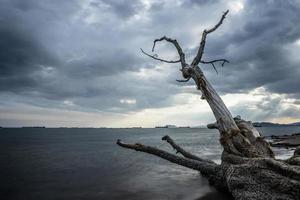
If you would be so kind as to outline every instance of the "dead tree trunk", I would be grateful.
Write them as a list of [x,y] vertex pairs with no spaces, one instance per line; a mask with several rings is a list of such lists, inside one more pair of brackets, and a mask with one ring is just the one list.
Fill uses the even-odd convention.
[[300,149],[296,149],[294,154],[289,160],[279,160],[275,159],[269,143],[264,140],[259,133],[253,126],[251,122],[243,120],[238,116],[233,118],[231,114],[218,94],[206,78],[198,64],[211,64],[216,71],[215,62],[221,62],[222,66],[228,61],[225,59],[220,59],[209,61],[202,61],[207,35],[216,30],[223,22],[229,11],[225,11],[220,20],[213,28],[203,31],[199,48],[196,56],[190,65],[185,62],[185,56],[178,42],[174,39],[169,38],[165,36],[159,39],[154,40],[152,51],[153,51],[157,42],[166,41],[174,45],[179,55],[179,59],[174,61],[162,59],[147,53],[141,49],[143,53],[152,58],[163,62],[172,63],[181,63],[181,70],[184,80],[176,80],[180,82],[186,82],[193,78],[198,89],[202,94],[201,98],[207,101],[215,117],[216,122],[208,125],[208,128],[214,128],[219,130],[220,134],[220,142],[224,149],[221,157],[222,163],[219,165],[209,160],[203,159],[184,150],[178,145],[168,136],[161,138],[169,143],[182,157],[178,156],[156,148],[137,143],[133,144],[122,143],[120,139],[116,143],[122,147],[144,152],[155,155],[174,163],[196,170],[200,171],[202,175],[208,178],[209,182],[221,191],[228,192],[236,199],[262,200],[269,199],[300,199]]

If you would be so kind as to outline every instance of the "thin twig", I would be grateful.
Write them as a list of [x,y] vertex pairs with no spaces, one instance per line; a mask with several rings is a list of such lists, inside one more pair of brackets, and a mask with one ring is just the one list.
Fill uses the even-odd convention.
[[229,63],[229,61],[225,59],[215,59],[217,60],[207,61],[201,61],[198,63],[207,64],[211,64],[214,69],[218,75],[218,72],[214,64],[216,62],[222,62],[221,65],[223,67],[225,63]]
[[153,59],[163,62],[170,63],[177,63],[182,61],[179,60],[174,61],[172,60],[167,60],[156,57],[154,56],[156,55],[151,55],[147,53],[141,48],[140,51],[141,49],[142,53],[152,58]]

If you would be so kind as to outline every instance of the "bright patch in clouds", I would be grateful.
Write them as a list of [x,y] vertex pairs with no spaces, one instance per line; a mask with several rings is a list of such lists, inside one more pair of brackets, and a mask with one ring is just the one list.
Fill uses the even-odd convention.
[[228,6],[230,11],[234,14],[239,12],[243,10],[244,8],[244,0],[234,0],[229,2],[228,1]]
[[136,100],[134,99],[121,99],[120,102],[122,104],[136,104]]
[[64,100],[63,103],[64,105],[69,106],[75,106],[75,105],[72,101],[68,100]]

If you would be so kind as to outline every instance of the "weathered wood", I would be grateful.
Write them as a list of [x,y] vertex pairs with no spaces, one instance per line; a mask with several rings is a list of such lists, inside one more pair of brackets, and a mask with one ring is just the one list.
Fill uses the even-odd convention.
[[125,143],[120,140],[117,140],[117,144],[122,147],[151,154],[158,156],[171,162],[174,163],[199,171],[203,174],[205,175],[209,175],[214,174],[218,165],[211,161],[202,160],[198,159],[192,159],[180,157],[157,148],[149,146],[144,145],[139,143],[131,144]]
[[268,142],[264,140],[255,128],[250,121],[245,121],[239,116],[233,118],[230,112],[216,91],[206,78],[204,74],[198,65],[199,63],[206,64],[211,64],[215,68],[213,63],[223,61],[223,64],[228,61],[225,59],[220,59],[208,62],[202,61],[207,35],[217,29],[223,22],[228,12],[227,10],[222,16],[220,20],[213,28],[203,31],[201,42],[196,56],[191,64],[187,64],[185,60],[185,55],[177,41],[165,36],[159,39],[154,40],[153,51],[155,46],[156,42],[165,41],[172,43],[176,48],[180,58],[176,61],[169,61],[150,55],[142,50],[143,53],[152,58],[159,61],[171,63],[181,62],[181,70],[184,80],[178,82],[185,82],[193,79],[197,87],[201,92],[202,98],[206,100],[210,107],[217,122],[208,125],[208,128],[214,128],[219,130],[220,136],[220,142],[224,149],[221,157],[222,163],[218,165],[211,161],[199,157],[186,151],[177,144],[168,136],[163,137],[176,151],[184,156],[184,158],[156,148],[139,144],[132,144],[122,143],[119,139],[116,143],[122,147],[132,149],[155,155],[174,163],[196,170],[200,171],[203,176],[207,177],[210,183],[214,185],[217,189],[230,193],[236,199],[242,200],[285,199],[289,200],[296,199],[300,199],[300,147],[296,149],[294,155],[290,158],[286,160],[275,160],[273,152]]

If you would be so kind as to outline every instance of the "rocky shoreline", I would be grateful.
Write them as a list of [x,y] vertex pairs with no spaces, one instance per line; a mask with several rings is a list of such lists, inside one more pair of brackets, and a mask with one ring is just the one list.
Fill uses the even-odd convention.
[[295,134],[287,135],[272,135],[264,138],[268,139],[272,140],[269,142],[272,147],[279,147],[290,148],[294,148],[300,146],[300,133],[293,133]]

